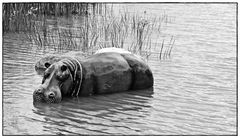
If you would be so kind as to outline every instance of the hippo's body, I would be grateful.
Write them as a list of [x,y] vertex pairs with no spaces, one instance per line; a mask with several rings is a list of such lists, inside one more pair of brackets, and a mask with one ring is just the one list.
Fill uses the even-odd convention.
[[96,94],[110,93],[131,90],[143,89],[148,88],[153,86],[153,76],[151,71],[149,67],[143,59],[131,53],[115,52],[100,52],[84,59],[78,58],[66,58],[54,63],[45,71],[43,79],[42,84],[34,93],[33,97],[35,102],[45,102],[49,103],[60,102],[63,97],[68,96],[84,96]]

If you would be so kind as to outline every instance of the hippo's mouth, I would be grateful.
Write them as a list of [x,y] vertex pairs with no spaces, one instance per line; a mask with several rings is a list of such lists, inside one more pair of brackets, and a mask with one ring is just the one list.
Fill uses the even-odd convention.
[[58,103],[62,100],[57,99],[54,97],[50,98],[52,97],[45,97],[41,95],[38,95],[34,94],[33,97],[33,102],[36,103]]
[[56,91],[51,91],[53,90],[47,91],[43,88],[41,87],[37,89],[36,89],[33,94],[33,102],[36,103],[59,103],[61,100],[62,99],[61,94],[59,95],[57,95],[58,91],[57,93],[58,90],[60,94],[61,92],[61,91],[56,89]]
[[46,102],[46,101],[43,94],[39,94],[35,91],[33,95],[33,102],[36,103],[42,103]]

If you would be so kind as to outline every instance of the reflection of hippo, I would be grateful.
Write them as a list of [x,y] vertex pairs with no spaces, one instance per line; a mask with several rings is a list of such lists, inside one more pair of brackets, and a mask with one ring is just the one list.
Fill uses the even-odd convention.
[[34,102],[42,102],[53,103],[61,101],[62,97],[67,96],[85,96],[95,94],[110,93],[129,90],[143,89],[148,88],[153,86],[153,76],[151,71],[147,64],[143,60],[137,56],[133,54],[129,53],[117,52],[107,52],[101,53],[101,52],[88,57],[83,60],[78,58],[65,58],[59,61],[54,63],[44,72],[44,76],[42,81],[42,85],[36,90],[34,92],[33,96]]
[[48,66],[63,59],[63,58],[70,57],[77,57],[81,59],[83,59],[88,56],[84,53],[80,51],[75,51],[77,52],[70,51],[72,52],[68,52],[61,55],[48,55],[42,58],[38,61],[36,62],[35,67],[36,72],[40,75],[43,75],[44,72]]

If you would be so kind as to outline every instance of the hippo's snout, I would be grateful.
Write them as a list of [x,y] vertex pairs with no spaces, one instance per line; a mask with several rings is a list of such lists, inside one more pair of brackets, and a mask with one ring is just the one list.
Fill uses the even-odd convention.
[[43,89],[41,88],[39,88],[35,90],[33,94],[33,98],[34,102],[44,102],[44,96]]
[[35,90],[33,94],[33,101],[36,103],[40,102],[43,103],[55,103],[60,102],[55,93],[56,92],[51,91],[47,91],[43,88],[39,88]]

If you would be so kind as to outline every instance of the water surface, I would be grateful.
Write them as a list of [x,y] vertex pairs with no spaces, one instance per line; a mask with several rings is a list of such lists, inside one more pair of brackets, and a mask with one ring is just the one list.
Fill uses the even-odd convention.
[[[162,29],[162,36],[168,41],[173,34],[176,39],[171,58],[163,60],[158,60],[158,55],[154,54],[150,57],[148,63],[153,72],[155,82],[153,89],[126,92],[113,94],[65,99],[62,103],[49,105],[33,105],[32,92],[41,82],[41,77],[36,74],[34,70],[34,63],[43,56],[48,53],[55,53],[54,49],[33,46],[23,34],[17,34],[9,33],[3,36],[3,134],[6,135],[236,135],[237,131],[236,121],[237,117],[236,102],[237,97],[236,74],[236,4],[130,4],[126,5],[120,4],[121,9],[122,7],[132,13],[141,13],[146,11],[146,16],[156,16],[160,14],[165,13],[172,18],[172,22]],[[61,19],[68,22],[68,19]],[[118,12],[119,8],[114,10]]]

